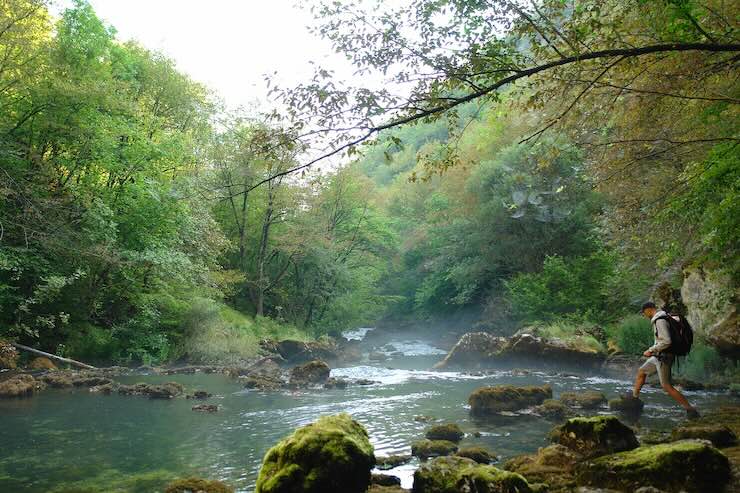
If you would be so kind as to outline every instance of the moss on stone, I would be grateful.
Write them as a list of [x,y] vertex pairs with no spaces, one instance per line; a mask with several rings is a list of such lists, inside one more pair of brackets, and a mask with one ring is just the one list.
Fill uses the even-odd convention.
[[495,460],[496,460],[496,456],[484,448],[477,446],[471,446],[462,448],[455,453],[456,456],[468,458],[478,463],[483,464],[489,464]]
[[550,385],[517,387],[510,385],[499,385],[495,386],[483,387],[475,390],[469,397],[470,410],[471,414],[478,416],[483,416],[506,411],[515,411],[540,404],[547,399],[552,398],[552,390]]
[[41,384],[35,380],[33,376],[26,374],[19,374],[4,381],[0,382],[0,398],[15,397],[27,397],[32,395],[39,388]]
[[376,460],[376,467],[381,470],[386,470],[394,468],[407,463],[411,461],[412,457],[411,455],[389,455],[391,456],[377,457]]
[[412,455],[423,459],[449,455],[457,451],[459,447],[454,443],[447,440],[430,440],[426,439],[414,442],[411,446],[412,450]]
[[375,462],[373,447],[369,441],[367,431],[347,414],[343,413],[338,415],[321,417],[317,422],[302,427],[270,449],[265,456],[257,481],[255,493],[319,493],[331,491],[340,491],[348,493],[364,493],[370,483],[370,472]]
[[596,391],[586,391],[581,393],[573,392],[565,392],[560,395],[560,401],[569,406],[576,406],[585,409],[596,409],[608,403],[606,397],[603,393]]
[[233,493],[234,490],[222,482],[213,480],[208,480],[192,477],[191,478],[181,479],[175,481],[169,484],[165,489],[165,493]]
[[535,413],[547,419],[555,421],[563,420],[574,414],[570,408],[560,401],[552,399],[547,399],[540,405],[534,408]]
[[558,444],[554,444],[538,450],[536,454],[514,457],[505,463],[504,469],[521,474],[530,482],[540,482],[549,484],[555,490],[571,491],[575,483],[573,471],[577,462],[582,459],[580,455],[566,447]]
[[714,446],[719,447],[728,447],[737,444],[737,437],[735,433],[726,426],[720,425],[689,425],[676,428],[672,432],[671,437],[673,440],[690,439],[703,439],[711,441]]
[[440,457],[422,465],[414,474],[413,493],[458,493],[462,491],[475,491],[481,493],[531,493],[532,491],[528,483],[521,475],[511,472],[502,470],[490,465],[479,464],[470,459],[459,457]]
[[629,450],[636,448],[639,444],[632,429],[622,423],[615,416],[597,416],[588,418],[582,417],[572,418],[562,425],[553,429],[550,434],[550,439],[573,450],[586,457],[590,457]]
[[459,442],[464,437],[464,433],[458,425],[453,423],[447,423],[433,426],[427,430],[425,435],[428,440],[447,440],[453,442]]
[[629,491],[633,491],[642,486],[651,486],[667,491],[686,491],[691,493],[720,492],[730,480],[730,465],[728,459],[717,449],[703,441],[687,440],[670,443],[641,447],[633,450],[605,456],[579,465],[576,471],[577,484],[612,488]]

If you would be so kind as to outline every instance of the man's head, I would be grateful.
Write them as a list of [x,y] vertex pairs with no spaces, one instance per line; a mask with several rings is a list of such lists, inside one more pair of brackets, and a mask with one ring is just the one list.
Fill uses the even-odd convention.
[[642,313],[646,318],[651,319],[653,318],[657,311],[657,308],[654,302],[648,301],[643,304],[641,309]]

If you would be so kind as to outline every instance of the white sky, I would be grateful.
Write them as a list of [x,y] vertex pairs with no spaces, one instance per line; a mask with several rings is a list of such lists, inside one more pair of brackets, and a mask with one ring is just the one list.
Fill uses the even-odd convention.
[[[290,86],[307,79],[312,72],[308,61],[313,60],[350,75],[352,71],[342,57],[333,53],[329,43],[312,36],[305,27],[313,22],[309,11],[294,7],[296,0],[89,0],[99,17],[118,31],[117,37],[121,40],[135,39],[147,48],[158,50],[175,60],[178,68],[214,90],[231,107],[256,103],[269,106],[263,75],[277,71],[281,85]],[[72,3],[68,0],[57,0],[58,10]]]

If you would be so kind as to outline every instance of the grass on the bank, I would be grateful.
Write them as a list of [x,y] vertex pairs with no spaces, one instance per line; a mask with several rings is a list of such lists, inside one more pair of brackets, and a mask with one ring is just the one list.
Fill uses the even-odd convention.
[[264,317],[250,317],[222,304],[204,299],[194,302],[186,325],[185,336],[176,353],[193,363],[216,364],[237,364],[258,355],[259,341],[263,339],[288,339],[309,340],[310,336],[305,332],[293,326]]

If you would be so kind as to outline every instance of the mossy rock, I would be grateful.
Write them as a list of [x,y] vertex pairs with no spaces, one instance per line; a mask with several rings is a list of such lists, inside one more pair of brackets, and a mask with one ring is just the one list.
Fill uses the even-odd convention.
[[340,491],[348,493],[364,493],[370,482],[370,472],[375,462],[374,452],[366,430],[346,413],[333,416],[324,416],[314,423],[302,427],[270,449],[265,456],[257,481],[255,493],[322,493],[332,491]]
[[465,491],[474,491],[480,493],[533,493],[528,483],[521,475],[511,472],[502,470],[490,465],[479,464],[472,460],[462,457],[440,457],[421,465],[414,474],[413,493],[459,493]]
[[607,404],[607,398],[603,393],[596,391],[587,391],[583,392],[565,392],[560,395],[560,401],[569,406],[576,406],[585,409],[597,409]]
[[295,367],[291,370],[290,379],[290,385],[295,387],[322,384],[328,380],[331,371],[329,365],[323,361],[319,360],[314,360]]
[[373,473],[371,476],[371,484],[383,486],[400,486],[401,482],[400,478],[396,476],[383,474],[379,474]]
[[533,411],[537,414],[547,419],[555,421],[560,421],[572,416],[574,414],[572,410],[562,402],[554,399],[547,399],[540,405],[535,407]]
[[644,402],[638,398],[628,399],[621,396],[608,402],[609,409],[627,415],[639,415],[642,411],[644,407]]
[[389,456],[380,457],[376,458],[376,467],[381,470],[385,470],[392,469],[399,466],[407,463],[411,461],[412,457],[411,455],[393,455]]
[[605,456],[580,464],[575,471],[578,485],[586,485],[611,488],[627,491],[634,491],[643,486],[651,486],[667,492],[685,491],[691,493],[721,492],[731,479],[730,465],[726,456],[705,441],[685,440],[676,442],[642,447],[633,450]]
[[529,407],[541,404],[547,399],[552,398],[552,390],[550,385],[517,387],[510,385],[499,385],[495,386],[483,387],[475,390],[469,397],[470,413],[476,416],[484,416],[507,411],[517,411]]
[[426,431],[425,435],[428,440],[447,440],[453,442],[459,442],[464,437],[464,433],[458,425],[453,423],[448,423],[446,424],[434,425]]
[[49,358],[43,357],[37,357],[30,362],[28,366],[29,369],[42,370],[57,370],[56,366]]
[[554,444],[539,449],[536,454],[515,457],[505,462],[504,469],[521,474],[529,481],[547,483],[554,488],[570,491],[575,484],[574,471],[575,466],[582,456],[562,445]]
[[412,450],[412,455],[424,459],[435,457],[450,455],[458,450],[458,446],[453,442],[446,440],[430,440],[427,439],[414,442],[411,446]]
[[191,478],[181,479],[175,481],[169,484],[165,489],[165,493],[233,493],[234,489],[219,481],[213,480],[208,480],[192,477]]
[[702,439],[709,440],[715,447],[727,447],[736,445],[738,441],[735,433],[726,426],[720,425],[689,425],[675,428],[670,435],[673,440],[692,439]]
[[551,441],[565,446],[586,457],[592,457],[635,449],[639,444],[632,429],[625,425],[613,416],[596,416],[587,418],[581,417],[569,419],[566,423],[553,429],[550,434]]
[[36,381],[33,376],[26,374],[19,374],[1,382],[0,383],[0,398],[28,397],[33,395],[36,390],[42,388],[42,384]]
[[470,447],[465,447],[458,450],[455,454],[456,456],[468,458],[478,463],[483,464],[489,464],[497,459],[497,457],[484,448],[477,446],[472,446]]

